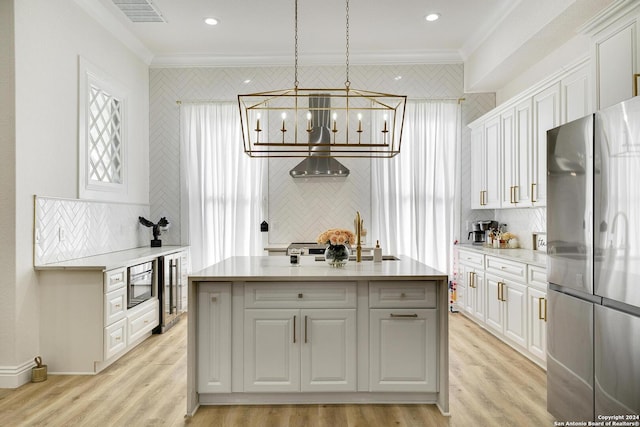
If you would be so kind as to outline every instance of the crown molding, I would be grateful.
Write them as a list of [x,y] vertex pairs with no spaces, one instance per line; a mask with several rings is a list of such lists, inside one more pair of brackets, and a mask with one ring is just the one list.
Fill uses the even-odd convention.
[[[189,54],[179,55],[155,55],[150,64],[151,68],[215,67],[281,66],[292,66],[294,62],[294,57],[290,54],[273,53],[275,54],[241,56],[204,54],[200,55]],[[391,65],[414,64],[456,64],[463,63],[462,57],[458,51],[448,50],[439,50],[437,51],[405,52],[377,52],[351,53],[349,60],[350,65]],[[314,65],[344,65],[345,61],[344,53],[329,53],[325,54],[319,54],[301,55],[299,59],[299,65],[303,66]]]

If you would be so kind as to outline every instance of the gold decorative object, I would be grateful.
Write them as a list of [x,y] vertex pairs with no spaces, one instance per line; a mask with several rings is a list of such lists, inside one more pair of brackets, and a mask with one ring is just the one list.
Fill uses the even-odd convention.
[[[238,95],[244,150],[250,157],[308,157],[312,155],[322,157],[360,157],[391,158],[400,152],[406,102],[406,96],[350,88],[349,76],[349,0],[346,0],[346,79],[344,88],[300,88],[298,78],[298,0],[295,1],[295,63],[294,88]],[[311,137],[312,132],[323,126],[332,137],[325,140],[317,140]],[[312,99],[322,97],[325,102],[317,103]]]
[[363,227],[363,221],[361,218],[359,211],[357,211],[356,216],[354,222],[356,237],[356,262],[362,262],[362,255],[361,238]]

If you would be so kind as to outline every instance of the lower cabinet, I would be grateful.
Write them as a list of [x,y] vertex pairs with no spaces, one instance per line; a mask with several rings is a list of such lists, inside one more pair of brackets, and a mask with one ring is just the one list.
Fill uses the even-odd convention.
[[355,391],[357,386],[356,379],[356,309],[245,309],[244,357],[244,390],[248,392],[341,391]]
[[370,391],[399,391],[434,392],[438,390],[437,373],[437,346],[433,344],[437,341],[437,309],[370,309]]
[[503,257],[494,255],[494,251],[485,255],[480,250],[458,248],[459,270],[459,290],[463,293],[459,303],[460,311],[542,367],[546,367],[546,291],[546,269],[541,266],[518,261],[516,257]]
[[198,288],[198,318],[197,341],[198,345],[197,352],[197,392],[202,393],[231,393],[231,354],[232,350],[231,343],[231,283],[223,282],[221,283],[202,283]]
[[526,304],[527,292],[527,286],[510,280],[506,280],[498,277],[486,274],[486,299],[487,303],[486,320],[486,325],[497,332],[502,334],[509,340],[525,349],[527,348],[527,308]]
[[528,290],[528,310],[529,316],[528,323],[529,327],[528,334],[529,340],[528,349],[530,353],[543,360],[546,358],[546,333],[547,311],[547,296],[546,292],[530,287]]

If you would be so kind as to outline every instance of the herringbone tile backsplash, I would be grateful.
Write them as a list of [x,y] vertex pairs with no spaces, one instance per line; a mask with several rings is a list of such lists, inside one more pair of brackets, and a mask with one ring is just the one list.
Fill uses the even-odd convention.
[[138,223],[138,216],[149,217],[149,205],[97,202],[82,200],[35,197],[35,265],[40,265],[139,247],[148,245],[152,235],[150,229]]

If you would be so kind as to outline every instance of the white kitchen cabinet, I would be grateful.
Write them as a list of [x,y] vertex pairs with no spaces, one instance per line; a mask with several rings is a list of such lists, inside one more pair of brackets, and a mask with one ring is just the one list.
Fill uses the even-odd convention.
[[438,387],[437,376],[437,348],[433,344],[437,334],[437,309],[400,309],[370,309],[370,391],[414,391],[418,392],[437,391]]
[[561,98],[562,102],[561,111],[561,123],[563,124],[585,116],[593,112],[591,82],[589,66],[584,65],[561,79]]
[[472,193],[472,208],[477,209],[494,209],[500,206],[500,116],[496,116],[483,123],[480,128],[472,129],[471,140],[472,159],[471,164],[471,171],[472,181],[471,185]]
[[[546,324],[543,318],[546,306],[546,268],[520,261],[518,256],[512,258],[506,254],[517,254],[526,249],[504,250],[505,256],[497,256],[494,250],[488,249],[487,255],[483,254],[483,248],[473,249],[458,248],[458,272],[464,293],[472,292],[471,300],[466,294],[461,302],[460,312],[476,322],[542,367],[546,367]],[[478,295],[483,297],[482,305],[483,309],[478,309]],[[537,258],[534,252],[529,251],[532,257]],[[478,315],[481,311],[485,316]]]
[[533,150],[532,145],[532,99],[526,99],[515,106],[504,111],[501,116],[502,136],[501,146],[502,154],[502,187],[501,208],[511,208],[529,206],[531,191],[531,182],[533,163],[531,154]]
[[526,302],[527,289],[526,285],[518,283],[514,281],[489,274],[485,276],[487,303],[486,318],[486,325],[498,333],[503,335],[512,343],[520,346],[525,350],[527,347],[527,309]]
[[588,25],[587,31],[592,37],[592,59],[594,66],[597,109],[605,108],[634,96],[634,84],[635,76],[640,70],[639,64],[640,58],[639,52],[640,46],[640,6],[635,2],[618,2],[616,9],[607,14],[602,22],[595,22]]
[[542,361],[546,361],[546,336],[547,302],[547,297],[545,292],[533,287],[529,287],[527,296],[529,317],[528,322],[528,348],[529,352]]
[[105,271],[99,268],[66,270],[62,269],[43,269],[39,272],[40,288],[40,299],[47,302],[41,306],[41,333],[40,351],[51,373],[84,373],[91,374],[99,372],[108,366],[148,336],[159,321],[158,302],[157,298],[152,298],[130,309],[127,309],[126,266]]
[[198,289],[198,324],[203,326],[197,330],[198,344],[198,371],[197,388],[199,393],[231,393],[231,283],[221,283],[202,283]]
[[532,162],[532,174],[530,183],[531,189],[531,205],[537,207],[546,206],[546,184],[547,166],[546,161],[547,131],[560,125],[560,82],[552,85],[533,96],[533,145],[531,154]]
[[478,253],[473,251],[466,251],[459,249],[458,253],[459,261],[459,284],[462,289],[463,297],[461,301],[461,309],[482,322],[485,322],[485,306],[484,295],[485,291],[484,278],[484,255]]
[[244,356],[244,392],[267,392],[356,391],[356,309],[246,309],[245,313]]

